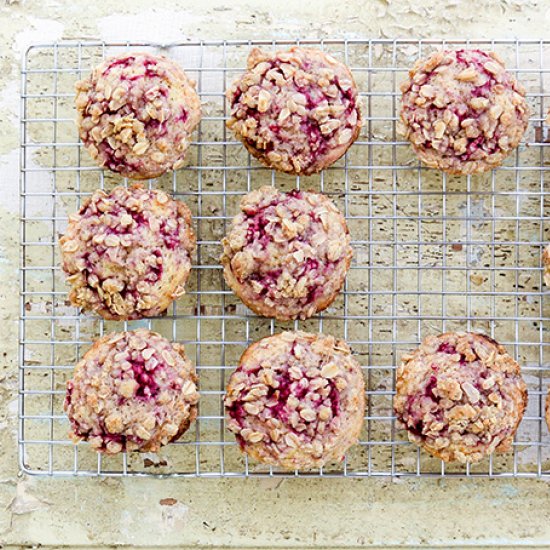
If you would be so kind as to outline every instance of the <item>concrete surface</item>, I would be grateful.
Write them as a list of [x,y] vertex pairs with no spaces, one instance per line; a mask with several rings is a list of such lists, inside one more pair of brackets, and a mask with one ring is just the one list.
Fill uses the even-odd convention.
[[60,547],[132,545],[166,547],[204,546],[265,547],[300,547],[419,546],[428,544],[444,547],[491,546],[549,547],[550,543],[550,486],[544,481],[431,481],[421,479],[395,482],[374,480],[233,480],[61,479],[31,478],[18,474],[16,451],[18,264],[18,103],[19,65],[23,49],[30,43],[65,39],[146,40],[176,41],[184,38],[349,37],[524,37],[550,38],[550,2],[527,0],[450,0],[441,4],[430,0],[337,0],[309,2],[198,1],[134,0],[130,2],[91,2],[83,0],[0,0],[0,186],[0,314],[3,321],[3,337],[0,343],[0,503],[0,543],[8,547],[35,545]]

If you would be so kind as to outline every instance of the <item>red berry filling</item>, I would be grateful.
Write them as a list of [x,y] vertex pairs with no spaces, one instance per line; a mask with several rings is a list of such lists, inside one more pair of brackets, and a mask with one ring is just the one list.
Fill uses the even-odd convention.
[[159,386],[155,379],[155,374],[159,366],[156,360],[157,366],[151,369],[146,367],[144,363],[133,361],[132,364],[132,370],[134,374],[134,379],[139,385],[135,394],[137,398],[147,399],[156,397],[159,390]]
[[103,75],[108,75],[113,69],[117,67],[125,69],[131,66],[135,61],[135,57],[131,55],[126,56],[113,59],[104,69],[102,72]]

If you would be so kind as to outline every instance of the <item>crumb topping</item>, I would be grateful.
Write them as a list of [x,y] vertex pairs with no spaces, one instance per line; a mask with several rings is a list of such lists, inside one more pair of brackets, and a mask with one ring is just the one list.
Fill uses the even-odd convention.
[[352,75],[347,67],[321,51],[294,47],[289,50],[268,54],[256,48],[251,51],[248,61],[248,71],[231,86],[227,93],[231,106],[231,117],[227,124],[253,155],[269,166],[281,171],[306,175],[318,172],[341,157],[358,136],[361,124],[361,118],[356,87]]
[[361,370],[345,343],[330,336],[316,335],[299,332],[286,332],[260,340],[249,347],[229,381],[225,403],[229,417],[228,428],[234,433],[244,451],[264,462],[289,468],[318,467],[330,460],[341,459],[349,446],[357,441],[364,415],[364,383]]
[[527,127],[529,112],[525,99],[525,90],[505,68],[501,59],[494,52],[487,53],[480,50],[437,51],[426,59],[418,61],[409,74],[409,79],[402,84],[401,133],[410,141],[421,160],[429,166],[451,173],[468,174],[486,171],[500,165],[505,157],[517,147]]
[[144,53],[128,53],[120,56],[107,59],[86,78],[76,84],[76,104],[80,136],[90,154],[100,165],[125,176],[138,179],[156,177],[169,170],[181,167],[190,141],[190,136],[201,118],[200,100],[194,89],[195,83],[189,79],[180,67],[169,59]]
[[221,258],[226,281],[248,306],[257,313],[283,320],[309,317],[330,304],[343,284],[352,256],[349,233],[343,216],[326,196],[317,193],[298,191],[283,193],[272,187],[264,187],[247,194],[241,202],[241,213],[235,217],[229,235],[223,239],[223,254]]
[[427,338],[416,351],[409,355],[405,355],[397,374],[397,393],[394,404],[398,422],[408,431],[410,440],[424,447],[432,454],[446,461],[477,462],[493,452],[509,450],[516,430],[520,422],[527,403],[526,385],[521,375],[519,366],[500,344],[484,335],[469,333],[447,333],[439,336]]
[[184,294],[184,287],[191,269],[191,255],[195,248],[196,239],[191,226],[191,213],[183,202],[174,200],[161,190],[148,190],[137,184],[130,188],[118,187],[108,194],[102,190],[96,191],[83,205],[78,213],[70,216],[67,231],[60,241],[62,256],[62,266],[71,287],[69,298],[73,305],[95,312],[107,319],[136,319],[162,314],[173,300]]
[[64,407],[71,423],[71,436],[75,442],[82,440],[88,441],[95,450],[111,454],[135,450],[156,452],[160,447],[181,436],[197,415],[196,404],[199,398],[194,367],[186,357],[184,347],[178,344],[172,344],[158,334],[144,329],[134,331],[108,334],[96,342],[76,366],[73,377],[68,383]]

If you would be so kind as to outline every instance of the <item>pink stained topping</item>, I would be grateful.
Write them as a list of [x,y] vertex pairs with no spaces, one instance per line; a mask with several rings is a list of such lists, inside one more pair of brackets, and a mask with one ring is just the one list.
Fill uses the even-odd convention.
[[96,145],[102,157],[102,165],[112,171],[117,172],[121,172],[127,169],[135,169],[139,167],[139,163],[129,161],[110,146],[106,140],[105,140]]
[[256,241],[260,242],[262,246],[266,246],[272,240],[266,231],[267,221],[263,211],[258,211],[254,214],[249,215],[247,234],[247,239],[249,243]]
[[131,81],[146,77],[149,78],[156,78],[159,76],[158,63],[156,59],[151,56],[144,58],[142,64],[145,69],[144,72],[134,75],[128,70],[139,64],[139,61],[135,55],[126,55],[126,56],[114,58],[103,68],[101,72],[103,76],[109,75],[113,70],[117,69],[121,74],[121,79],[125,79]]
[[269,294],[270,290],[276,288],[278,279],[282,273],[282,269],[274,269],[276,270],[269,271],[262,275],[257,274],[255,273],[250,276],[249,280],[259,283],[262,287],[262,290],[258,293],[261,295],[265,295]]
[[447,462],[476,463],[496,451],[506,451],[510,449],[513,435],[522,419],[527,402],[526,385],[521,376],[519,365],[507,354],[505,349],[491,338],[475,333],[450,333],[427,337],[415,351],[405,356],[397,372],[394,408],[399,425],[407,430],[411,441],[427,450],[430,454]]
[[311,122],[308,120],[302,123],[301,128],[302,132],[307,136],[309,142],[311,161],[312,164],[316,162],[321,157],[325,155],[329,146],[328,145],[334,131],[327,135],[322,134],[317,124]]
[[[276,211],[279,206],[288,206],[293,207],[296,201],[305,201],[304,194],[299,190],[293,190],[286,194],[281,194],[280,200],[272,202],[260,209],[249,209],[246,213],[247,228],[246,233],[248,244],[252,247],[258,244],[265,250],[268,245],[274,242],[274,226],[270,224],[279,222],[271,221]],[[283,268],[264,270],[260,264],[260,271],[252,273],[248,278],[252,281],[257,281],[263,288],[261,295],[269,295],[277,288],[278,280],[283,272]],[[307,258],[297,265],[293,274],[296,278],[307,276],[309,272],[320,272],[324,275],[329,275],[334,269],[333,262],[328,262],[315,258]],[[304,302],[311,303],[314,299],[314,295],[318,294],[319,286],[316,282],[307,286],[307,296]],[[295,239],[306,243],[314,235],[311,229],[303,233],[296,235]],[[316,221],[314,213],[310,212],[311,221]]]
[[[439,404],[443,397],[438,389],[438,375],[429,377],[422,394],[408,397],[406,409],[402,415],[398,413],[398,418],[407,428],[410,432],[422,439],[428,439],[432,437],[433,425],[445,424],[446,420],[444,419],[445,411]],[[488,377],[487,373],[480,374],[476,373],[477,375],[468,381],[480,394],[479,406],[494,406],[488,398],[489,394],[504,400],[507,396],[501,392],[499,388],[488,391],[482,389],[482,381]],[[448,426],[444,425],[437,430],[438,437],[445,437],[450,434]],[[467,395],[463,393],[463,397],[456,405],[467,404],[469,400]],[[490,438],[501,437],[502,431],[490,434]],[[467,429],[462,431],[467,434]],[[425,411],[430,411],[428,415]]]
[[[495,76],[484,67],[484,63],[492,61],[491,57],[481,50],[462,50],[464,49],[453,52],[456,56],[456,60],[463,69],[470,67],[474,67],[479,73],[485,75],[486,79],[484,83],[480,85],[473,85],[470,91],[472,97],[490,97],[491,92],[494,85],[498,84]],[[499,147],[497,141],[493,141],[488,145],[483,135],[476,138],[467,137],[468,144],[464,153],[457,155],[463,161],[469,161],[480,149],[485,154],[489,155],[497,151]],[[466,103],[460,103],[458,107],[450,110],[458,117],[459,124],[465,119],[479,120],[483,113],[468,107]],[[443,109],[448,109],[450,106],[440,107],[431,103],[428,108],[429,112],[434,112],[433,117],[438,118]],[[415,112],[411,115],[421,124],[425,116],[423,112]],[[427,73],[427,82],[429,83],[433,77],[439,75],[439,71],[432,71]]]
[[[469,50],[461,49],[455,51],[456,60],[466,68],[473,66],[479,72],[485,74],[489,83],[497,83],[494,74],[486,69],[485,64],[494,60],[487,53],[478,49]],[[479,86],[475,86],[475,88],[479,88]]]
[[88,430],[84,429],[76,422],[72,422],[72,427],[75,434],[84,439],[95,438],[101,438],[101,445],[95,445],[95,450],[102,452],[106,451],[110,443],[118,443],[121,447],[121,452],[125,452],[127,449],[128,443],[132,442],[138,446],[142,444],[143,440],[136,436],[125,434],[114,434],[105,430],[97,429]]
[[[284,425],[284,431],[293,433],[305,440],[310,440],[316,436],[317,424],[321,421],[331,423],[329,418],[320,419],[319,414],[321,408],[330,407],[333,420],[340,415],[340,393],[336,386],[336,379],[329,379],[321,386],[311,386],[311,381],[306,372],[306,368],[311,367],[310,363],[302,364],[304,351],[300,351],[298,357],[296,352],[297,341],[293,341],[289,351],[290,361],[273,370],[273,381],[269,386],[263,400],[265,407],[263,414],[264,418],[276,418]],[[246,425],[248,413],[244,407],[249,400],[249,392],[245,388],[241,393],[241,398],[233,400],[227,410],[230,417],[236,421],[241,428]],[[247,371],[252,392],[256,384],[261,381],[261,365],[255,366],[247,365]],[[299,423],[296,423],[296,403],[303,403],[307,408],[315,413],[314,417],[299,418]],[[296,369],[303,371],[301,377],[297,378]],[[274,358],[274,364],[277,365],[279,358]],[[322,368],[322,362],[317,368]]]
[[227,427],[234,433],[243,451],[265,463],[291,468],[322,466],[327,460],[341,460],[347,448],[357,440],[364,413],[364,383],[360,367],[354,360],[345,343],[329,336],[308,334],[301,332],[286,332],[263,339],[249,347],[243,356],[239,366],[230,377],[224,401],[228,416]]
[[446,342],[443,342],[439,347],[437,352],[441,352],[449,354],[457,354],[456,347]]
[[71,423],[71,437],[76,442],[82,440],[88,441],[95,450],[112,454],[127,451],[141,450],[154,452],[183,432],[195,417],[198,397],[195,371],[184,355],[183,346],[171,343],[156,333],[143,329],[133,331],[108,334],[96,341],[76,366],[72,379],[68,382],[64,407]]
[[[280,371],[275,377],[276,385],[270,388],[265,398],[266,406],[262,415],[266,418],[275,418],[282,422],[285,432],[292,432],[306,440],[312,439],[315,435],[316,425],[319,421],[318,414],[321,406],[329,406],[333,418],[337,418],[340,413],[340,394],[333,381],[328,383],[330,390],[327,397],[318,396],[312,399],[311,392],[308,388],[307,380],[303,378],[298,381],[291,378],[287,371]],[[249,414],[243,406],[249,402],[246,390],[243,390],[242,399],[234,400],[227,409],[229,417],[236,421],[242,429],[246,426]],[[295,399],[299,401],[307,402],[309,408],[317,414],[313,420],[299,419],[305,426],[298,429],[292,425],[290,418],[292,414],[296,412],[296,407],[289,404],[289,398]]]
[[129,67],[133,64],[135,60],[135,56],[131,55],[115,58],[104,67],[101,74],[105,75],[109,74],[112,70],[116,68],[125,69]]
[[[297,124],[301,139],[289,138],[284,126],[277,124],[269,124],[268,126],[273,138],[262,146],[258,146],[258,140],[247,138],[247,143],[253,147],[263,149],[266,153],[279,151],[281,145],[296,149],[295,155],[304,159],[302,163],[302,170],[306,171],[326,155],[329,150],[334,147],[334,137],[337,132],[336,128],[328,132],[322,133],[318,121],[311,119],[306,113]],[[354,98],[350,98],[341,94],[340,98],[344,107],[344,112],[350,113],[357,109]],[[243,119],[261,120],[261,115],[256,108],[244,107]],[[311,93],[304,93],[308,103],[306,108],[313,108],[322,101],[329,100],[325,96],[315,99]],[[344,123],[344,127],[354,127]]]
[[301,199],[300,200],[304,198],[304,193],[299,189],[293,189],[287,193],[287,196],[292,198],[299,199]]
[[176,225],[172,227],[169,227],[165,220],[161,224],[161,231],[163,238],[165,244],[168,249],[172,250],[181,245],[181,241],[180,226]]
[[187,120],[189,115],[187,111],[184,107],[182,107],[179,115],[175,118],[174,119],[174,123],[185,123]]
[[459,363],[464,366],[467,362],[466,357],[462,354],[458,352],[454,346],[447,343],[444,343],[439,346],[438,351],[444,353],[454,355],[458,354],[460,355],[460,359]]

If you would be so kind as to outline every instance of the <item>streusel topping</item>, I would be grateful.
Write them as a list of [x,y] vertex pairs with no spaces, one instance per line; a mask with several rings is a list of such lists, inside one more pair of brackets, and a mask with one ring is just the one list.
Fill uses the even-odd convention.
[[410,440],[422,446],[432,454],[446,461],[477,462],[493,452],[509,450],[516,430],[522,418],[527,402],[526,385],[521,375],[519,366],[500,344],[484,335],[469,333],[447,333],[436,337],[428,337],[414,353],[404,356],[397,373],[397,393],[394,404],[398,421],[408,430]]
[[67,231],[60,241],[62,256],[62,266],[71,287],[69,297],[73,305],[96,312],[106,319],[136,319],[162,314],[173,300],[184,294],[184,287],[191,269],[191,255],[195,248],[196,241],[191,225],[191,214],[184,202],[176,201],[160,190],[148,190],[137,184],[130,188],[116,187],[110,194],[98,189],[83,205],[78,213],[70,216]]
[[73,377],[67,384],[67,391],[64,406],[71,423],[71,436],[75,442],[82,440],[88,441],[94,449],[111,454],[135,450],[156,452],[160,447],[181,436],[195,418],[197,413],[196,405],[199,398],[197,390],[195,369],[187,358],[182,345],[173,344],[158,334],[144,329],[134,331],[109,334],[97,341],[76,366]]
[[201,115],[200,100],[194,89],[195,85],[178,65],[167,58],[144,53],[129,53],[107,59],[86,78],[76,84],[76,103],[80,136],[90,154],[102,166],[128,177],[141,179],[156,177],[168,170],[181,167],[190,141],[190,136],[200,120]]
[[261,340],[250,346],[241,359],[239,367],[232,375],[229,382],[225,402],[229,419],[227,426],[235,434],[243,450],[263,462],[288,468],[320,467],[329,460],[340,460],[349,446],[357,441],[363,420],[365,401],[362,371],[345,343],[330,336],[308,334],[301,332],[285,332]]
[[248,58],[248,71],[231,86],[227,93],[231,106],[231,117],[227,123],[251,153],[268,166],[284,172],[308,175],[319,171],[333,163],[341,157],[358,136],[361,124],[361,116],[358,104],[358,95],[352,75],[347,67],[321,51],[294,47],[289,50],[268,54],[254,47]]
[[296,190],[289,193],[282,193],[272,187],[263,187],[246,195],[241,202],[241,213],[235,217],[229,235],[223,239],[223,254],[221,258],[226,281],[245,303],[257,313],[283,320],[308,317],[325,308],[331,303],[342,286],[352,257],[349,234],[344,218],[330,200],[324,195]]
[[410,141],[421,160],[429,166],[451,173],[470,174],[489,170],[501,164],[504,158],[517,147],[528,125],[529,112],[525,99],[525,90],[505,68],[501,59],[494,52],[487,53],[480,50],[437,51],[425,59],[418,61],[401,87],[403,92],[400,131]]

